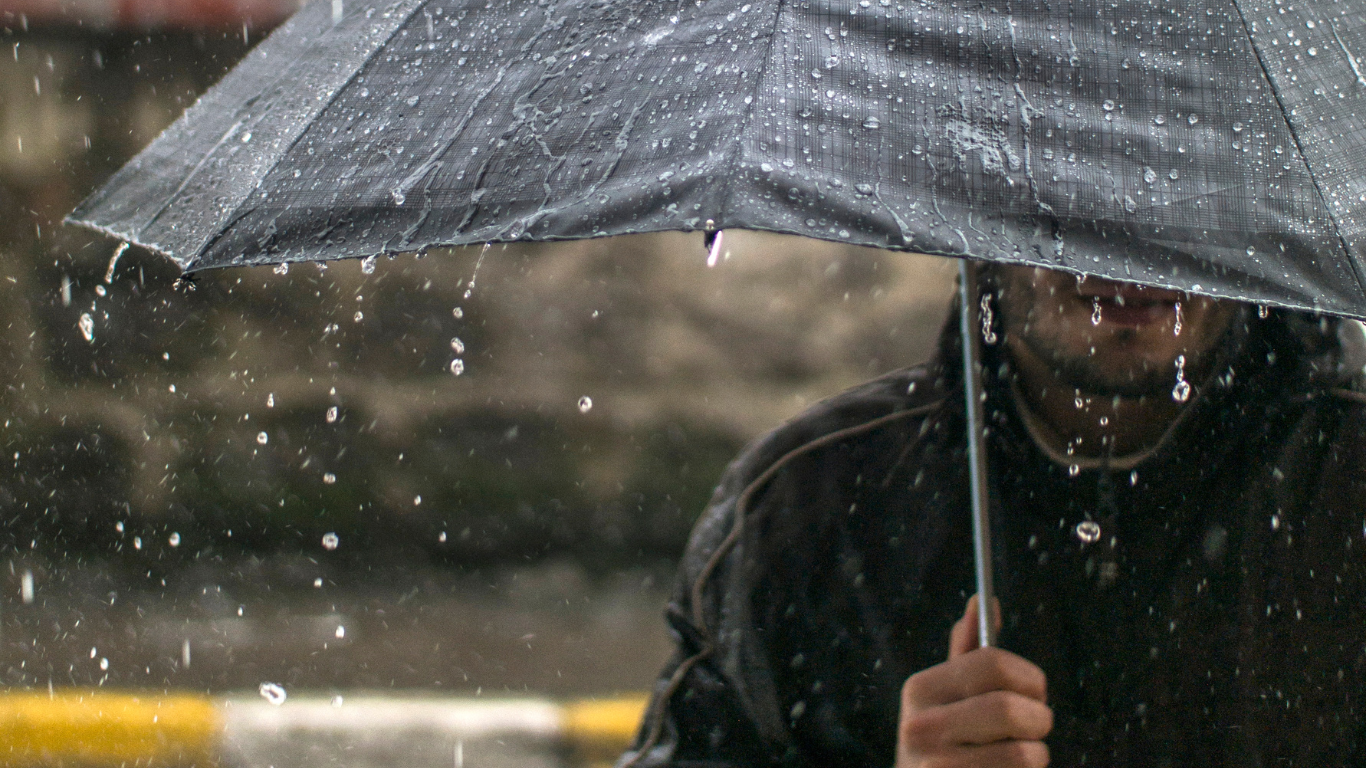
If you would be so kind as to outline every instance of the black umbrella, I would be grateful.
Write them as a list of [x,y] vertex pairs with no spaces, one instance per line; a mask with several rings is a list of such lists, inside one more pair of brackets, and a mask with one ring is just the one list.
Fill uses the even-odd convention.
[[[1096,0],[986,4],[908,0],[479,0],[399,0],[391,4],[334,0],[306,6],[71,216],[80,223],[166,254],[184,269],[356,257],[482,242],[581,238],[669,230],[764,229],[868,246],[1039,266],[1265,304],[1366,317],[1366,59],[1366,2],[1314,0],[1178,0],[1142,5]],[[980,415],[968,376],[975,507],[981,511]],[[976,339],[972,287],[966,260],[962,298],[965,339]]]

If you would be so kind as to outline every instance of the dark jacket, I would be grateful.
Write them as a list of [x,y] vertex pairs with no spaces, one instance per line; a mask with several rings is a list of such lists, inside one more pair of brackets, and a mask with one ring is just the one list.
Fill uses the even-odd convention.
[[[1366,522],[1366,401],[1355,384],[1363,364],[1361,325],[1293,313],[1248,311],[1234,326],[1213,372],[1157,449],[1132,466],[1075,466],[1046,454],[1029,434],[1010,388],[1011,371],[998,348],[986,349],[987,414],[997,586],[1005,612],[1000,644],[1037,664],[1047,673],[1056,726],[1048,740],[1055,766],[1366,766]],[[620,763],[642,766],[889,766],[893,763],[901,686],[909,675],[946,659],[948,634],[973,589],[959,343],[950,323],[935,361],[898,371],[827,400],[751,445],[733,462],[693,534],[667,615],[677,646],[632,751]],[[1088,518],[1101,525],[1101,540],[1083,544],[1074,529]]]

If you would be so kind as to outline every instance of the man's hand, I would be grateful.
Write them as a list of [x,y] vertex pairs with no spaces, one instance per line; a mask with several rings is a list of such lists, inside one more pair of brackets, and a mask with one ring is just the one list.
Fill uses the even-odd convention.
[[[978,648],[976,626],[976,596],[970,599],[965,614],[951,629],[949,660],[910,676],[902,689],[896,768],[940,768],[978,766],[985,768],[1042,768],[1049,764],[1049,750],[1042,740],[1053,726],[1053,712],[1046,704],[1046,678],[1042,670],[1022,657],[997,648]],[[995,624],[1000,625],[999,606],[995,605]]]

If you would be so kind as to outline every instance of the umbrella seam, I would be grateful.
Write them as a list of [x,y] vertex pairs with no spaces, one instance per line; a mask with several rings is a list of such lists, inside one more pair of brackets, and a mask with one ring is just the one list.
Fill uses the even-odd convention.
[[364,57],[340,86],[334,90],[327,100],[313,115],[314,119],[310,121],[278,156],[269,169],[262,174],[255,187],[239,201],[231,216],[227,217],[227,223],[217,231],[211,239],[191,258],[187,260],[184,271],[190,272],[189,265],[198,260],[228,233],[232,227],[246,215],[241,211],[249,198],[257,191],[261,189],[263,183],[279,166],[284,157],[290,153],[308,131],[308,127],[314,124],[316,117],[326,111],[353,82],[370,61],[378,54],[397,33],[425,4],[425,0],[414,0],[412,9],[392,27],[390,34],[376,44],[372,51]]
[[1245,13],[1239,0],[1233,0],[1233,5],[1237,11],[1246,36],[1278,107],[1291,138],[1310,178],[1315,192],[1323,206],[1344,252],[1359,289],[1359,296],[1366,296],[1366,281],[1347,241],[1335,214],[1324,195],[1321,185],[1305,151],[1294,123],[1291,119],[1285,103],[1259,46],[1254,38]]
[[[777,0],[771,31],[753,87],[753,96],[747,107],[732,148],[725,162],[725,167],[734,168],[739,161],[743,146],[744,138],[752,124],[756,103],[759,99],[759,91],[773,55],[773,50],[779,30],[779,26],[782,13],[787,4],[786,0]],[[729,178],[717,212],[718,222],[717,229],[723,228],[726,221],[726,215],[735,187],[735,181]]]

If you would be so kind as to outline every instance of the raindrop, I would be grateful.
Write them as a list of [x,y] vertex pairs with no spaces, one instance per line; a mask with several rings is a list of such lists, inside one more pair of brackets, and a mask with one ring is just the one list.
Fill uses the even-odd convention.
[[1136,470],[1132,470],[1130,474],[1129,479],[1131,487],[1136,486],[1138,478],[1138,474]]
[[1093,297],[1093,312],[1091,318],[1092,326],[1098,326],[1102,319],[1102,315],[1099,297]]
[[321,542],[323,548],[329,551],[334,551],[339,547],[340,539],[338,535],[334,532],[329,532],[322,535]]
[[321,588],[323,585],[323,579],[320,577],[316,577],[313,582],[313,586],[316,588]]
[[592,399],[588,396],[584,395],[578,400],[577,407],[581,413],[587,413],[592,409],[593,405]]
[[120,257],[126,252],[129,247],[129,243],[123,241],[115,250],[110,258],[104,278],[104,282],[108,284],[112,283],[113,277]]
[[283,704],[287,697],[287,693],[283,687],[275,683],[267,682],[262,682],[258,689],[259,695],[272,705],[279,706]]
[[343,706],[343,697],[340,695],[334,695],[331,700],[331,706],[337,708]]
[[374,273],[376,267],[377,255],[371,255],[361,260],[361,272],[368,275]]
[[1160,126],[1166,124],[1166,117],[1162,114],[1154,116],[1153,121],[1155,124]]
[[1080,469],[1079,465],[1073,464],[1068,466],[1068,471],[1069,477],[1075,477],[1079,475]]
[[24,570],[21,576],[20,588],[21,600],[23,604],[28,605],[33,604],[35,598],[34,579],[33,574],[31,570]]
[[997,340],[997,336],[994,331],[994,318],[990,300],[990,294],[984,293],[981,297],[979,305],[983,340],[985,344],[995,344]]
[[337,639],[343,639],[345,636],[345,629],[343,625],[339,625],[336,629],[334,634]]
[[1172,391],[1172,396],[1173,400],[1179,403],[1185,403],[1188,399],[1190,395],[1191,389],[1190,383],[1184,379],[1184,371],[1185,359],[1184,355],[1179,355],[1176,360],[1176,383]]
[[1143,172],[1143,178],[1146,183],[1151,184],[1155,183],[1157,176],[1156,172],[1150,167],[1144,167]]
[[353,317],[354,322],[358,323],[362,321],[364,316],[362,311],[356,311]]
[[875,190],[872,185],[865,183],[860,183],[855,185],[855,190],[857,194],[866,196],[873,194]]
[[1102,109],[1107,112],[1113,111],[1117,107],[1114,101],[1109,99],[1105,99],[1102,104]]
[[875,116],[870,116],[863,122],[863,126],[865,129],[874,130],[880,128],[880,120]]
[[1199,122],[1199,118],[1196,114],[1192,113],[1187,116],[1187,120],[1189,124],[1193,126]]
[[87,342],[93,342],[93,319],[89,313],[82,313],[78,322],[78,326],[81,333]]
[[1123,199],[1123,206],[1127,213],[1134,213],[1137,208],[1137,203],[1131,196],[1125,195]]
[[724,237],[724,231],[716,231],[711,239],[710,245],[706,262],[707,267],[714,267],[718,261],[722,252]]
[[449,369],[453,375],[458,376],[463,374],[465,370],[465,365],[462,359],[456,358],[450,362]]
[[181,542],[181,535],[177,532],[172,532],[168,538],[168,544],[172,547],[178,547]]
[[1100,539],[1102,531],[1100,525],[1094,521],[1086,520],[1078,523],[1074,529],[1074,533],[1079,540],[1086,544],[1090,544],[1094,543]]
[[457,354],[463,354],[465,350],[465,345],[462,340],[457,337],[451,339],[450,345],[453,351]]
[[840,60],[838,54],[833,54],[828,56],[825,62],[825,69],[832,69],[838,66]]
[[1171,169],[1168,175],[1169,179],[1173,180],[1177,180],[1179,177],[1179,171],[1176,169]]
[[1258,305],[1258,314],[1259,318],[1264,319],[1268,318],[1269,313],[1269,309],[1267,305]]
[[814,79],[821,79],[823,76],[819,69],[813,69],[811,72],[811,77]]
[[453,317],[456,319],[463,319],[463,308],[456,306],[458,307],[453,308]]
[[[1174,336],[1179,336],[1182,330],[1183,322],[1183,315],[1181,302],[1177,301],[1174,305],[1175,313],[1175,320],[1173,330]],[[1184,360],[1184,358],[1179,359]]]
[[269,393],[266,402],[266,406],[269,408],[273,408],[275,405],[275,399],[273,393]]
[[1240,122],[1234,122],[1232,125],[1232,129],[1234,133],[1241,133],[1244,129],[1244,124]]
[[280,263],[274,267],[273,272],[278,275],[284,275],[288,273],[289,269],[289,263]]
[[336,406],[329,406],[325,413],[325,418],[327,423],[335,423],[337,420],[339,412],[339,408]]
[[99,666],[102,671],[107,671],[109,668],[109,660],[105,657],[101,657],[99,662]]
[[447,532],[443,531],[438,534],[438,543],[445,543],[447,540]]
[[142,550],[142,540],[140,536],[135,536],[133,542],[135,550]]
[[335,484],[337,479],[335,474],[329,472],[323,474],[323,480],[324,484],[330,485]]
[[1249,246],[1246,250],[1246,255],[1250,257],[1254,256],[1256,252],[1255,247]]
[[260,431],[256,437],[256,442],[261,445],[267,444],[269,439],[268,434],[264,431]]

